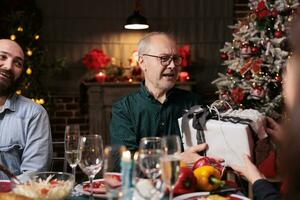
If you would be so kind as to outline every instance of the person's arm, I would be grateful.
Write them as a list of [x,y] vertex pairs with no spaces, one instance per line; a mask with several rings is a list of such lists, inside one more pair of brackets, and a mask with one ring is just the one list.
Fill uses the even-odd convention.
[[21,172],[30,171],[44,171],[49,170],[52,159],[52,142],[50,125],[47,113],[43,108],[39,108],[38,112],[31,118],[29,122],[28,127],[23,128],[27,129],[25,139],[26,137],[26,141],[21,160],[21,166],[20,168]]
[[110,124],[110,143],[113,145],[125,145],[129,150],[134,151],[138,149],[137,137],[135,131],[134,122],[133,124],[133,119],[130,118],[130,114],[125,104],[121,101],[116,103],[112,106],[112,116]]
[[253,185],[253,189],[254,199],[259,200],[280,200],[282,199],[280,194],[278,190],[268,181],[264,179],[258,179],[260,180],[256,180]]

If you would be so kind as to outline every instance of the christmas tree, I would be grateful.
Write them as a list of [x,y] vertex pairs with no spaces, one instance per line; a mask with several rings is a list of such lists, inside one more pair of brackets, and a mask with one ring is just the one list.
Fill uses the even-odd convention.
[[25,59],[24,65],[26,69],[22,83],[17,91],[17,94],[21,94],[33,100],[37,103],[42,104],[49,103],[47,101],[49,97],[48,92],[45,88],[42,79],[46,77],[45,75],[49,75],[63,69],[65,65],[63,60],[50,59],[46,54],[46,50],[44,49],[41,41],[42,37],[40,33],[42,25],[42,15],[40,10],[38,9],[34,0],[2,0],[0,3],[1,12],[0,13],[0,38],[10,39],[15,41],[23,48]]
[[278,117],[281,111],[282,105],[282,73],[288,59],[290,52],[287,42],[287,29],[299,4],[298,0],[250,0],[249,5],[250,11],[248,16],[234,25],[229,27],[233,29],[233,38],[232,42],[226,42],[224,48],[220,50],[223,63],[227,68],[226,74],[219,73],[219,78],[212,82],[217,86],[220,99],[228,101],[236,108],[253,108],[265,113],[274,117]]

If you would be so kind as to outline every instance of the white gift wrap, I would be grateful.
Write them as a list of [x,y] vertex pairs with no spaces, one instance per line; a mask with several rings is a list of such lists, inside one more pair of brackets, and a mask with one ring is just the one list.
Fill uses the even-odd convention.
[[[253,138],[252,134],[258,134],[259,138],[264,138],[265,132],[263,126],[264,116],[260,115],[257,120],[251,123],[251,127],[258,133],[252,133],[249,125],[236,123],[226,122],[215,120],[208,120],[206,123],[205,138],[208,145],[207,156],[217,156],[223,158],[225,161],[225,165],[235,164],[242,166],[243,164],[243,160],[242,156],[246,154],[252,157],[254,145]],[[197,140],[196,138],[197,130],[192,127],[192,123],[193,119],[189,119],[186,113],[182,118],[178,119],[180,130],[181,130],[184,149],[186,149],[192,146],[197,145]],[[246,110],[247,115],[254,112]],[[255,118],[253,114],[251,118]]]

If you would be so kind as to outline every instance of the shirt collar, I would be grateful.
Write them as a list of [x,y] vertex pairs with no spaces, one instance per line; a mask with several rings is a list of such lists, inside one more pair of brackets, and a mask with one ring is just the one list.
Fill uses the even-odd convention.
[[[148,98],[152,100],[156,100],[153,96],[148,90],[145,85],[145,81],[142,81],[141,84],[141,91],[142,95],[143,95]],[[175,91],[175,87],[171,88],[167,93],[166,96],[166,100],[165,102],[169,101],[168,100],[172,95],[172,93],[173,95]]]
[[5,111],[7,109],[13,111],[15,111],[15,105],[17,96],[14,94],[12,95],[10,95],[6,100],[4,105],[3,106],[3,110],[1,111]]

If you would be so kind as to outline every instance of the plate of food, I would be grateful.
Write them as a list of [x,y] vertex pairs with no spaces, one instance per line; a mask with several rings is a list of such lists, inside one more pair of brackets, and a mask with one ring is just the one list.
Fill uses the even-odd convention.
[[[95,179],[93,182],[92,188],[93,190],[93,195],[96,197],[102,198],[106,198],[106,191],[105,180],[103,179]],[[82,183],[77,185],[75,188],[76,191],[86,195],[90,195],[91,193],[91,189],[89,181],[86,181]],[[110,185],[114,185],[115,188],[121,187],[121,174],[119,173],[109,173],[108,175],[110,179]]]
[[194,192],[196,193],[191,193],[178,196],[173,199],[176,200],[249,200],[248,198],[240,195],[234,194],[233,194],[226,196],[221,196],[216,194],[210,195],[210,193],[208,192]]

